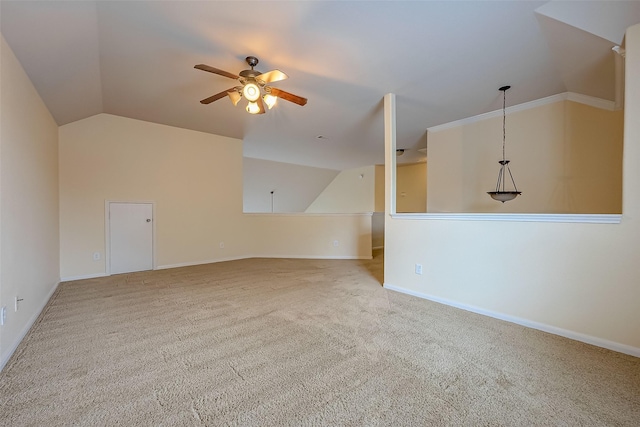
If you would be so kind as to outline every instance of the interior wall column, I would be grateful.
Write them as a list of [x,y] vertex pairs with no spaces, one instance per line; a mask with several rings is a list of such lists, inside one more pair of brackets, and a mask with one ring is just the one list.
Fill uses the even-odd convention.
[[[396,212],[396,94],[389,93],[384,96],[384,129],[385,151],[385,225],[385,243],[387,240],[387,235],[392,214]],[[384,256],[384,265],[385,277],[389,270],[387,265],[389,257]]]

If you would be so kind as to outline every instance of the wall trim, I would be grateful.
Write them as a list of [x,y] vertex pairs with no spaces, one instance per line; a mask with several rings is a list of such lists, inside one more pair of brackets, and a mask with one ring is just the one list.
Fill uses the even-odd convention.
[[162,265],[156,267],[155,270],[159,270],[185,267],[201,265],[223,262],[239,260],[244,259],[251,258],[251,256],[238,256],[236,257],[228,257],[208,260],[170,264]]
[[352,255],[334,256],[312,255],[301,255],[298,254],[294,255],[256,255],[249,258],[260,258],[283,259],[310,259],[333,260],[369,260],[374,258],[370,255]]
[[39,308],[29,319],[22,330],[20,332],[16,340],[10,348],[2,355],[2,359],[0,361],[0,371],[2,371],[11,357],[12,357],[19,345],[20,345],[31,328],[42,313],[44,309],[57,289],[61,282],[57,282],[52,288],[48,294]]
[[61,282],[66,282],[80,280],[90,279],[109,276],[110,275],[104,272],[103,272],[101,273],[97,273],[82,275],[65,277],[61,278]]
[[575,102],[601,109],[612,111],[616,110],[616,105],[615,101],[612,101],[577,93],[571,92],[567,92],[566,100]]
[[494,318],[527,327],[567,338],[632,356],[640,357],[640,348],[635,347],[584,334],[542,323],[481,308],[438,297],[396,286],[385,282],[382,286],[387,289],[417,297],[482,315]]
[[162,265],[155,268],[158,270],[176,268],[200,265],[239,260],[257,258],[280,259],[317,259],[336,260],[351,259],[355,260],[360,259],[362,260],[367,259],[372,259],[372,256],[318,256],[310,255],[312,256],[304,255],[249,255],[245,256],[240,256],[215,259],[193,262],[187,262],[174,264]]
[[286,217],[296,216],[303,217],[357,217],[362,216],[369,217],[373,215],[373,212],[355,213],[310,213],[302,212],[280,213],[276,212],[272,213],[268,212],[243,212],[243,215],[254,216],[258,216],[279,217],[277,216]]
[[447,220],[470,221],[501,221],[524,222],[544,222],[567,223],[584,223],[607,224],[619,224],[622,220],[622,214],[535,214],[513,213],[401,213],[391,214],[392,219],[425,220]]
[[[350,259],[359,260],[372,259],[372,256],[353,256],[349,255],[341,256],[328,256],[306,255],[240,255],[242,256],[229,257],[206,260],[191,262],[186,262],[171,264],[160,265],[155,267],[154,270],[159,270],[186,267],[238,260],[256,258],[269,258],[276,259],[280,258],[285,259],[316,259],[337,260]],[[104,273],[94,273],[96,274],[91,274],[76,276],[65,277],[61,279],[61,282],[66,282],[111,276],[110,274]],[[380,247],[371,249],[379,249],[384,247]]]
[[[602,109],[613,111],[615,110],[615,102],[603,99],[580,94],[571,92],[562,93],[539,99],[508,107],[506,109],[506,113],[510,114],[542,106],[562,101],[567,100]],[[502,116],[502,109],[501,109],[438,125],[427,128],[427,132],[433,133],[493,118]]]

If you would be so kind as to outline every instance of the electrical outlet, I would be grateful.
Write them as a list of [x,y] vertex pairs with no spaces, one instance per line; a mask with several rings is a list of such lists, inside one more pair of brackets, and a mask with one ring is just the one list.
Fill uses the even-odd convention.
[[6,323],[6,319],[7,313],[6,306],[2,306],[4,307],[0,308],[0,325],[4,325]]
[[423,271],[422,269],[422,265],[420,264],[415,264],[415,274],[422,275]]
[[18,298],[20,297],[16,296],[14,302],[15,313],[16,312],[17,312],[19,308],[19,302],[23,301],[23,298]]
[[339,245],[339,241],[338,240],[334,240],[333,242],[333,246],[336,247],[340,246]]
[[224,249],[225,245],[224,246],[224,242],[220,242],[219,245],[220,248],[223,249]]
[[93,260],[95,261],[99,261],[101,258],[101,253],[99,252],[94,252],[93,255]]

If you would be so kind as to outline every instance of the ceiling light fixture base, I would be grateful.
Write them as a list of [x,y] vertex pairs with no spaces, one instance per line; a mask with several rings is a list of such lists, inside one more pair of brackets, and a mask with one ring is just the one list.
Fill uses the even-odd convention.
[[254,68],[259,62],[258,58],[257,58],[254,56],[249,56],[245,58],[246,60],[246,61],[251,68]]

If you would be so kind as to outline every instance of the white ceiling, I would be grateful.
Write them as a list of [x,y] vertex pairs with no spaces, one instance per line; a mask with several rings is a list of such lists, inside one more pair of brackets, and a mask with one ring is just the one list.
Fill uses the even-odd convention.
[[[568,91],[614,100],[614,56],[610,48],[621,43],[625,28],[640,21],[640,1],[601,1],[546,2],[508,1],[431,2],[301,1],[297,2],[195,1],[77,1],[1,1],[0,6],[0,30],[22,64],[59,126],[103,112],[127,117],[243,139],[245,156],[334,169],[350,168],[383,162],[382,97],[391,91],[397,95],[398,147],[406,148],[405,161],[417,160],[426,144],[426,128],[501,108],[500,86],[511,84],[506,104],[513,105]],[[192,68],[201,62],[236,74],[249,67],[243,59],[250,54],[260,58],[259,71],[280,69],[290,77],[273,85],[309,99],[305,107],[282,101],[265,115],[251,116],[225,98],[206,106],[198,101],[235,85],[233,80]]]

